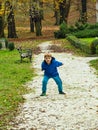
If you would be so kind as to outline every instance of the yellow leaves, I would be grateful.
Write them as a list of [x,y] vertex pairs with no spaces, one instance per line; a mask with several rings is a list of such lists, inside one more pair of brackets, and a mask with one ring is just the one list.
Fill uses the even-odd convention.
[[59,3],[63,3],[64,0],[58,0]]
[[0,11],[0,15],[3,15],[4,14],[4,10],[2,8]]
[[54,0],[43,0],[44,3],[53,3]]
[[58,0],[55,0],[54,3],[55,6],[55,10],[59,9],[59,5]]
[[55,10],[58,10],[59,8],[59,4],[64,2],[64,0],[54,0]]
[[0,5],[1,3],[0,10],[0,15],[3,15],[4,13],[4,5],[1,1]]
[[31,0],[27,1],[29,0],[19,0],[18,3],[23,3],[28,2],[29,4],[30,1]]
[[96,0],[91,0],[94,2],[96,2]]

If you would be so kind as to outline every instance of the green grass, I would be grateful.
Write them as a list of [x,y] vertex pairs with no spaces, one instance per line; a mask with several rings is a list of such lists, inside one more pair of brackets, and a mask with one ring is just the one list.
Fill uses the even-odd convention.
[[94,68],[96,69],[96,73],[98,76],[98,59],[90,61],[90,65]]
[[20,57],[18,51],[14,50],[15,51],[4,50],[0,50],[0,129],[5,130],[6,130],[6,127],[9,122],[16,113],[19,103],[25,102],[22,96],[22,95],[28,92],[27,88],[23,86],[27,81],[31,80],[31,78],[35,75],[33,74],[34,72],[32,68],[31,69],[31,64],[28,59],[24,59],[24,62],[22,63],[20,63]]
[[94,38],[80,38],[80,40],[85,42],[89,44],[91,44],[92,41],[96,39]]

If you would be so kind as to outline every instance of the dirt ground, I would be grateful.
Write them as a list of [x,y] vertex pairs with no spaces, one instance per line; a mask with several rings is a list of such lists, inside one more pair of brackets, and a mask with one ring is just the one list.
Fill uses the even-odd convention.
[[[32,79],[33,80],[27,83],[28,87],[32,89],[32,92],[28,94],[24,95],[23,95],[26,100],[26,101],[20,108],[20,112],[13,122],[10,123],[12,127],[7,129],[10,130],[61,130],[98,130],[98,76],[96,76],[95,71],[94,69],[90,67],[88,62],[93,59],[96,59],[93,57],[77,57],[73,55],[70,53],[60,52],[62,53],[53,52],[52,50],[49,50],[49,46],[53,44],[50,40],[49,42],[44,42],[39,46],[41,50],[41,54],[34,55],[34,60],[32,64],[32,65],[35,69],[37,76]],[[48,88],[47,92],[47,96],[42,97],[40,96],[42,83],[43,73],[41,70],[40,66],[43,59],[43,56],[45,52],[49,52],[51,51],[52,55],[58,60],[63,62],[64,64],[63,66],[58,68],[59,73],[61,78],[63,82],[63,88],[65,93],[66,91],[66,95],[62,95],[58,94],[58,91],[57,86],[53,80],[51,79],[49,80],[47,88]]]

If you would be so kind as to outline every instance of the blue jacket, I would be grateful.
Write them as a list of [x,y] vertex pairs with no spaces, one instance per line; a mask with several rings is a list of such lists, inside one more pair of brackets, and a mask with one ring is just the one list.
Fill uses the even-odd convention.
[[43,71],[44,69],[44,75],[48,76],[49,77],[54,77],[59,75],[58,70],[57,72],[57,67],[62,66],[64,64],[62,62],[56,61],[54,57],[52,57],[51,63],[48,65],[45,60],[42,62],[41,67]]

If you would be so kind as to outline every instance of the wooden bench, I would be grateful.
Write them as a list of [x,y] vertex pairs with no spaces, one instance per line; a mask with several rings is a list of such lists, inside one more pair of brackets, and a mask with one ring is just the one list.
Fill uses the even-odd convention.
[[22,62],[24,58],[29,58],[30,62],[32,62],[32,49],[23,49],[20,47],[16,49],[19,51],[20,55],[21,62]]

